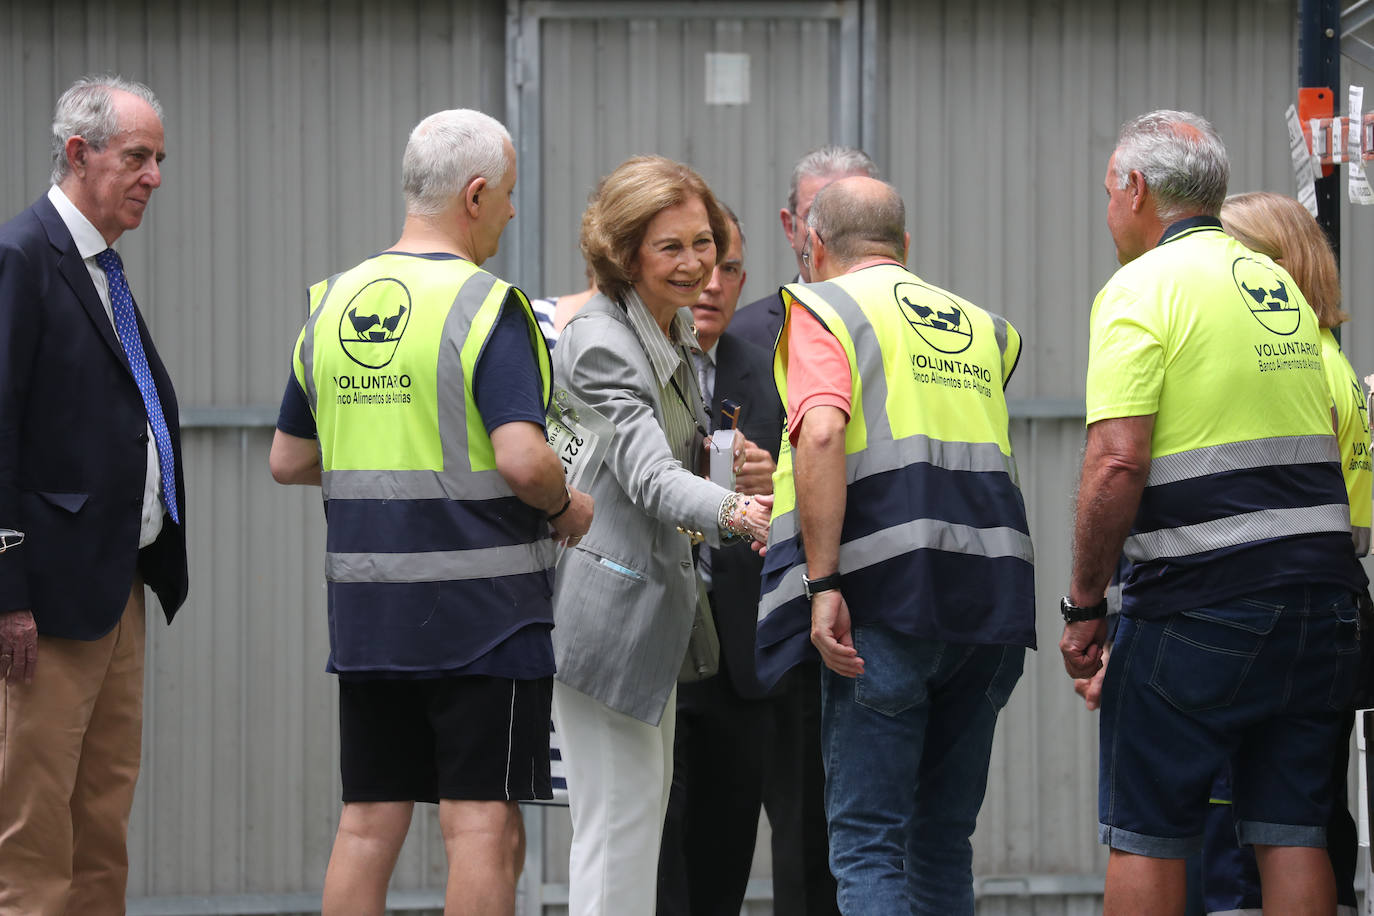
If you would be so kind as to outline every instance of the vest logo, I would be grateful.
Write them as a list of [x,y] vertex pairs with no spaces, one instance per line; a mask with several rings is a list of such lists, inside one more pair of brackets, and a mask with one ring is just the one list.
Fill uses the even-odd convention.
[[343,310],[339,326],[339,341],[346,355],[356,363],[366,368],[379,369],[388,365],[394,357],[400,341],[405,332],[411,311],[411,297],[405,285],[395,278],[380,278],[369,283],[356,293]]
[[1271,266],[1255,258],[1243,256],[1233,261],[1233,277],[1244,303],[1258,322],[1271,332],[1283,336],[1291,335],[1299,328],[1301,319],[1301,306],[1291,301],[1289,285]]
[[937,289],[910,282],[901,282],[894,287],[894,297],[904,317],[921,338],[930,346],[940,352],[950,354],[962,353],[971,345],[973,337],[972,327],[967,315],[955,300]]

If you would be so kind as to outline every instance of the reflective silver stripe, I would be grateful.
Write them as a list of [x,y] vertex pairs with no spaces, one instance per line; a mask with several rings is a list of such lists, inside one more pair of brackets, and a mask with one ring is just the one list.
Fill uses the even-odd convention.
[[922,463],[953,471],[1013,473],[1012,463],[996,443],[973,443],[941,440],[922,435],[914,435],[898,440],[871,441],[863,451],[846,456],[846,482]]
[[1371,529],[1368,527],[1352,526],[1352,534],[1354,541],[1357,556],[1362,557],[1366,555],[1370,552],[1371,544]]
[[1147,532],[1128,537],[1123,550],[1133,563],[1172,557],[1184,557],[1255,541],[1327,532],[1349,532],[1350,526],[1348,505],[1336,504],[1280,509],[1268,509],[1234,515],[1196,524]]
[[1155,486],[1228,471],[1286,465],[1340,461],[1338,442],[1333,435],[1312,435],[1266,438],[1219,444],[1159,457],[1152,460],[1146,486]]
[[[972,472],[1005,472],[1015,482],[1015,466],[996,443],[970,443],[939,440],[922,434],[901,439],[871,442],[865,450],[846,456],[846,483],[851,484],[860,479],[922,463],[948,470]],[[794,510],[773,518],[768,540],[775,543],[795,536],[797,523]]]
[[[928,549],[991,558],[1015,558],[1033,564],[1034,554],[1031,540],[1028,534],[1007,527],[979,528],[931,519],[919,519],[872,533],[841,545],[838,566],[841,575],[849,575],[870,566],[923,549]],[[776,588],[762,596],[759,609],[760,620],[777,607],[804,594],[801,581],[802,567],[799,563],[785,574]]]
[[834,281],[805,285],[806,290],[820,298],[835,311],[852,339],[857,365],[850,368],[860,381],[863,414],[868,434],[869,448],[877,441],[891,440],[893,436],[887,412],[888,393],[882,347],[877,339],[876,328],[853,297]]
[[796,536],[797,532],[797,513],[795,509],[779,515],[775,515],[771,520],[768,535],[768,544],[780,543]]
[[324,499],[457,499],[480,500],[513,495],[498,471],[469,472],[463,471],[453,473],[427,470],[393,471],[365,470],[332,470],[321,475]]
[[[460,287],[448,312],[440,341],[436,375],[439,435],[443,446],[444,476],[451,481],[455,472],[469,473],[471,469],[466,416],[465,378],[462,363],[462,351],[473,322],[498,279],[492,275],[477,269]],[[464,483],[463,493],[469,492]]]
[[534,543],[468,550],[407,553],[326,553],[326,578],[332,582],[355,583],[398,583],[481,579],[540,572],[555,566],[555,548],[552,539],[544,539]]
[[340,274],[336,274],[326,279],[326,288],[321,297],[319,305],[311,311],[302,333],[301,348],[301,358],[304,372],[307,398],[312,412],[318,410],[318,394],[313,372],[313,358],[315,326],[333,287]]
[[989,313],[989,317],[992,319],[995,337],[998,345],[1000,354],[1005,358],[1008,342],[1008,323],[1005,318],[995,314]]

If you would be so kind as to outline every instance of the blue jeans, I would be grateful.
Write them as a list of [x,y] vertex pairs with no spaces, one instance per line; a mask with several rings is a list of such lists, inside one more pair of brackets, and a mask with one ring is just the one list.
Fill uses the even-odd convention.
[[1099,793],[1100,839],[1116,850],[1163,858],[1182,858],[1201,849],[1208,796],[1216,773],[1230,767],[1238,838],[1242,844],[1322,847],[1333,795],[1331,758],[1359,666],[1358,615],[1351,594],[1334,586],[1288,586],[1268,589],[1154,620],[1122,619],[1108,666],[1102,693]]
[[877,627],[858,627],[853,641],[865,663],[865,675],[852,680],[825,670],[822,677],[822,743],[826,772],[825,801],[829,828],[831,868],[837,880],[839,907],[846,916],[913,914],[957,915],[974,913],[970,840],[983,799],[996,719],[1023,671],[1023,647],[977,646],[920,639]]

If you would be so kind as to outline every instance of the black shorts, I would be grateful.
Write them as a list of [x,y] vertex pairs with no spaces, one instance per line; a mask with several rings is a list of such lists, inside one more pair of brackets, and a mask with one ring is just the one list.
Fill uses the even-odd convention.
[[339,679],[342,784],[344,802],[471,800],[515,801],[551,798],[549,731],[553,679],[521,680],[474,675],[426,679]]

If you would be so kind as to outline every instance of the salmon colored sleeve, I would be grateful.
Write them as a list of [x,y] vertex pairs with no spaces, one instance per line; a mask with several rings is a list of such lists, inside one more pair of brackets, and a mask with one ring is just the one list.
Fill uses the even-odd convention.
[[791,308],[788,324],[788,359],[787,376],[789,431],[789,440],[795,447],[806,411],[817,406],[835,406],[850,415],[852,385],[851,368],[842,344],[812,313],[798,304]]

